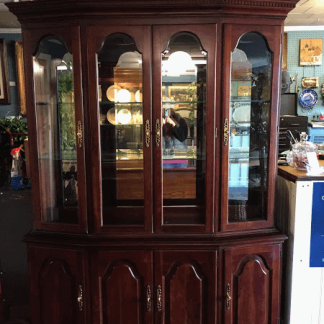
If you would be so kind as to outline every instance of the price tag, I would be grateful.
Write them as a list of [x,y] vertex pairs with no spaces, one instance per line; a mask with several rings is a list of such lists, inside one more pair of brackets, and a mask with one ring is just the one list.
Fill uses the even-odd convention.
[[307,167],[307,175],[320,175],[323,171],[319,164],[316,153],[314,152],[309,152],[308,154],[307,152],[307,157],[308,163],[306,167]]

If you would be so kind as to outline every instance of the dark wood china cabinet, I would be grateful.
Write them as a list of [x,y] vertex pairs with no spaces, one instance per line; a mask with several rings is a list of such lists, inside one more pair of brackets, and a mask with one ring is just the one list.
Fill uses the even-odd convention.
[[285,237],[276,229],[274,221],[274,196],[277,156],[277,134],[283,26],[284,19],[298,0],[224,0],[78,1],[74,0],[58,1],[40,0],[7,4],[22,24],[29,134],[31,158],[34,212],[34,230],[25,237],[28,249],[32,316],[33,324],[101,323],[194,324],[277,324],[279,319],[281,266],[281,248]]

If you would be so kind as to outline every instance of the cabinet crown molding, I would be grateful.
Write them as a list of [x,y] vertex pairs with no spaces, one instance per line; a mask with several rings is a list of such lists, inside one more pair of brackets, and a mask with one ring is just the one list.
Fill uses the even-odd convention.
[[101,17],[110,16],[128,16],[145,14],[145,16],[178,15],[191,15],[198,16],[202,14],[207,15],[221,14],[223,16],[227,14],[234,14],[243,10],[246,14],[262,16],[276,16],[284,19],[291,10],[295,7],[298,0],[153,0],[149,1],[135,0],[126,0],[122,1],[116,0],[97,0],[93,1],[83,0],[68,0],[64,1],[60,0],[55,1],[43,0],[37,0],[35,1],[28,1],[7,3],[9,10],[15,14],[21,23],[28,22],[33,22],[44,19],[44,17],[60,18],[67,17],[73,17],[78,19],[93,16]]

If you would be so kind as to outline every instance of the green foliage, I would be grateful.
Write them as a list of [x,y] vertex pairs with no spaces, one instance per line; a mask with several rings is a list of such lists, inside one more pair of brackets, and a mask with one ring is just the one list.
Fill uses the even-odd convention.
[[68,64],[68,70],[63,71],[59,73],[58,78],[58,85],[59,99],[60,103],[59,105],[61,121],[60,120],[61,140],[61,144],[63,149],[75,148],[76,144],[75,125],[75,117],[74,94],[73,73]]
[[58,90],[59,92],[60,102],[63,102],[65,98],[64,97],[65,94],[69,94],[73,92],[74,88],[73,79],[73,74],[72,70],[68,70],[61,73],[59,75]]
[[[28,133],[27,124],[24,120],[20,119],[0,119],[0,124],[13,133]],[[27,137],[28,136],[14,136],[14,145],[17,147],[21,145]],[[2,128],[0,129],[1,133],[5,133],[5,132]]]

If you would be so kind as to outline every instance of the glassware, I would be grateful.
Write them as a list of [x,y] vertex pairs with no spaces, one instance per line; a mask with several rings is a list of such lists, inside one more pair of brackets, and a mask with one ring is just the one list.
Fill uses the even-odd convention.
[[317,147],[314,143],[307,141],[308,137],[308,135],[304,132],[302,132],[300,136],[300,142],[297,143],[292,146],[292,150],[294,167],[298,170],[302,171],[306,171],[306,165],[308,164],[307,153],[315,152],[317,156]]

